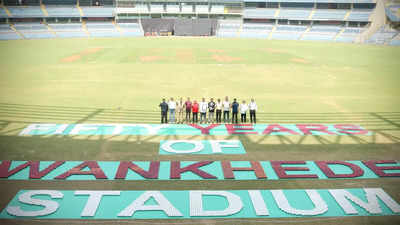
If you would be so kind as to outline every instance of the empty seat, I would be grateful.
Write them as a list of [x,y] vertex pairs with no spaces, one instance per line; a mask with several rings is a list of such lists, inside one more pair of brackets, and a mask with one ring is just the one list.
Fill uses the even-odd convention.
[[298,40],[300,37],[301,33],[295,32],[274,32],[273,34],[272,32],[271,39],[282,40]]
[[340,21],[344,20],[345,16],[348,11],[346,10],[339,10],[335,9],[323,10],[320,9],[316,10],[312,18],[312,19],[317,20],[335,20]]
[[50,7],[46,7],[49,17],[80,17],[80,14],[77,8],[72,6],[68,7],[58,7],[52,6]]
[[19,7],[8,7],[8,9],[13,17],[21,18],[30,17],[44,17],[44,15],[40,7],[28,6],[23,6]]
[[333,33],[332,35],[326,34],[311,34],[307,33],[309,34],[304,34],[302,38],[302,40],[307,40],[324,41],[333,41],[333,40],[335,36]]
[[311,9],[281,9],[279,14],[278,17],[278,18],[291,19],[308,19],[311,13]]
[[113,15],[113,10],[115,10],[111,7],[81,7],[83,14],[86,17],[112,17]]
[[275,17],[276,9],[245,9],[243,13],[243,17],[246,18],[253,18],[255,19],[260,18],[258,19],[265,18],[273,18]]

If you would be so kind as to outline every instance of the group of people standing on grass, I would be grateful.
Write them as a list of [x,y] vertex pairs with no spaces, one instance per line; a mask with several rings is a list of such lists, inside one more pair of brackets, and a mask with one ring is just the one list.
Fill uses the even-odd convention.
[[[250,112],[250,123],[256,123],[256,117],[257,105],[253,98],[248,105],[244,99],[242,103],[238,103],[236,97],[231,103],[226,95],[224,102],[219,99],[215,102],[213,97],[207,103],[204,97],[199,103],[195,100],[191,101],[189,96],[185,102],[181,97],[179,101],[175,101],[172,96],[168,102],[164,98],[159,105],[161,112],[161,123],[191,123],[198,123],[200,118],[200,123],[222,123],[222,115],[223,117],[223,122],[226,123],[232,122],[233,123],[238,123],[238,115],[240,112],[240,120],[243,124],[247,122],[247,112]],[[231,122],[230,120],[230,112],[232,112]],[[169,113],[169,122],[168,119],[168,111]]]

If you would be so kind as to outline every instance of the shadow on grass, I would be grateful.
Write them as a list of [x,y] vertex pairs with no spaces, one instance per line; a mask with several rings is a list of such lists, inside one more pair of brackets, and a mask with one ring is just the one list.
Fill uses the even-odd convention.
[[[57,159],[74,160],[90,159],[105,160],[139,160],[168,159],[168,156],[162,156],[158,154],[160,140],[185,139],[193,140],[200,139],[204,140],[221,139],[239,139],[243,144],[248,154],[244,156],[217,156],[213,158],[248,159],[258,159],[262,160],[275,159],[297,159],[301,158],[314,159],[326,158],[326,154],[330,154],[330,159],[337,158],[341,160],[347,159],[376,158],[400,158],[396,150],[400,148],[400,112],[368,112],[346,113],[258,113],[258,123],[284,123],[353,124],[359,124],[372,131],[372,135],[359,135],[326,136],[308,135],[304,136],[248,135],[211,136],[203,135],[180,136],[174,135],[158,136],[120,135],[70,135],[16,136],[27,124],[36,123],[158,123],[160,113],[156,111],[149,112],[144,110],[59,106],[46,106],[0,103],[0,159],[6,159],[53,160]],[[196,159],[208,158],[206,156],[196,155]],[[190,159],[193,157],[179,156],[183,159]],[[337,153],[337,157],[331,155]]]

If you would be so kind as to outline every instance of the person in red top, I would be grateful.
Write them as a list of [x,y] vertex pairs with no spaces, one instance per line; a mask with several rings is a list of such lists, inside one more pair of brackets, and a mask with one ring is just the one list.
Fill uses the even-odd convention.
[[192,111],[193,115],[192,117],[193,121],[191,122],[196,123],[198,122],[198,117],[199,105],[195,99],[192,105]]
[[191,110],[192,106],[192,102],[191,102],[189,97],[188,96],[186,103],[185,101],[184,105],[186,109],[186,117],[185,119],[188,124],[190,121]]

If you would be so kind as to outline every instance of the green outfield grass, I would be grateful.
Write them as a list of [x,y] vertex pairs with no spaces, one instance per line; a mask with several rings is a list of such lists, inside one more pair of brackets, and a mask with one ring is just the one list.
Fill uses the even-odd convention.
[[[159,141],[165,139],[240,139],[248,154],[239,156],[180,156],[179,160],[335,160],[400,159],[400,47],[394,47],[314,42],[278,41],[235,39],[195,38],[146,38],[122,39],[73,39],[0,41],[0,160],[175,160],[176,156],[158,155]],[[222,98],[227,96],[248,100],[254,96],[259,106],[259,123],[341,123],[358,124],[372,131],[372,136],[293,136],[287,137],[257,136],[29,136],[17,136],[23,128],[32,123],[159,123],[159,103],[162,98],[189,96],[198,100],[202,97]],[[26,181],[0,181],[0,209],[4,208],[19,189],[104,189],[137,190],[242,189],[272,189],[345,188],[381,187],[400,203],[400,179],[389,179],[309,181],[207,181],[148,181],[144,182],[132,181],[95,182],[69,181],[64,182]],[[199,224],[283,224],[296,222],[302,224],[400,224],[399,216],[386,217],[359,217],[319,219],[269,219],[252,221],[240,220],[176,220],[172,221]],[[24,224],[52,224],[52,221],[24,221]],[[21,224],[17,221],[0,221],[1,224]],[[105,224],[92,221],[88,224]],[[156,223],[164,223],[167,221],[150,221]]]

